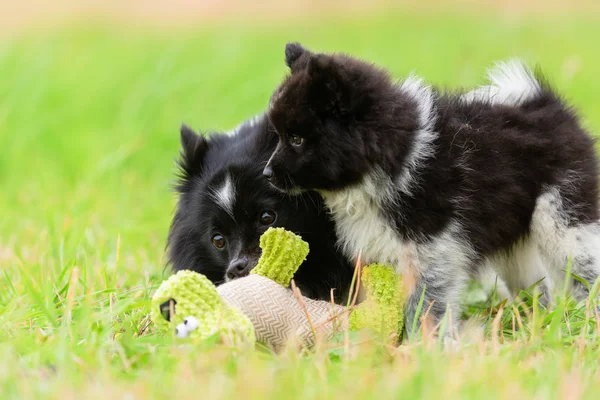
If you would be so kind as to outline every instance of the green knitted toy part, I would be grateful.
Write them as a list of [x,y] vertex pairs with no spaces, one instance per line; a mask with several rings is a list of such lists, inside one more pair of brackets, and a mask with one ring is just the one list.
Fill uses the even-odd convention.
[[286,288],[288,286],[293,276],[300,266],[305,260],[309,252],[309,246],[307,242],[303,241],[301,237],[283,228],[270,228],[260,237],[260,246],[262,250],[262,254],[257,265],[250,273],[260,275],[275,281]]
[[[236,344],[241,337],[253,343],[254,339],[254,329],[248,318],[236,309],[228,306],[220,297],[214,285],[204,276],[192,271],[182,270],[162,283],[154,295],[152,302],[151,317],[159,330],[166,331],[178,328],[186,323],[186,318],[194,316],[197,320],[197,328],[189,332],[189,338],[205,339],[216,334],[226,337]],[[169,314],[171,307],[176,311],[174,315]]]
[[404,296],[401,278],[394,270],[393,267],[379,264],[371,264],[363,269],[361,280],[361,284],[366,291],[366,300],[350,313],[350,329],[357,330],[367,328],[379,333],[385,340],[395,334],[400,335],[403,329],[404,323],[404,314],[403,310]]

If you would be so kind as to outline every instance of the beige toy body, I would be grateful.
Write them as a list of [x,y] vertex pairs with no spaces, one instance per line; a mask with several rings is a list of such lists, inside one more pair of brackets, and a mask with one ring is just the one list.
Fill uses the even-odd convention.
[[311,322],[316,332],[328,339],[335,331],[334,322],[346,312],[346,308],[342,306],[301,297],[302,304],[299,304],[299,300],[290,289],[274,283],[271,279],[258,275],[251,275],[242,279],[226,283],[218,287],[217,290],[224,302],[240,311],[247,316],[254,327],[257,342],[268,344],[276,350],[281,349],[293,336],[309,347],[314,343],[314,336],[311,329]]

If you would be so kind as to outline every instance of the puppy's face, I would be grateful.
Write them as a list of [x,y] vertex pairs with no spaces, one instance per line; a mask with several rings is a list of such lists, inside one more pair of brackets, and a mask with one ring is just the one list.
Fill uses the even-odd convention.
[[216,284],[247,275],[256,265],[261,254],[259,238],[270,226],[288,226],[294,230],[296,212],[291,201],[287,200],[263,178],[259,159],[269,155],[262,150],[256,154],[257,159],[250,157],[247,151],[248,143],[221,135],[208,140],[183,126],[181,136],[183,149],[180,161],[179,201],[169,236],[170,259],[175,269],[190,269],[205,275]]
[[193,200],[188,211],[193,215],[199,228],[197,239],[203,248],[200,252],[208,259],[193,266],[202,274],[214,274],[214,280],[218,283],[246,276],[257,265],[261,252],[259,245],[260,236],[271,226],[289,225],[289,216],[294,214],[290,209],[290,205],[272,188],[268,185],[255,168],[233,164],[220,171],[192,196]]
[[286,62],[292,73],[273,94],[268,114],[271,122],[279,137],[278,145],[264,170],[265,175],[275,187],[283,191],[292,192],[303,189],[326,190],[336,190],[358,182],[368,168],[368,151],[364,142],[364,135],[369,123],[367,119],[376,103],[373,96],[374,91],[370,89],[371,80],[387,79],[387,75],[376,72],[373,77],[372,67],[344,55],[313,54],[297,44],[289,44],[286,48]]

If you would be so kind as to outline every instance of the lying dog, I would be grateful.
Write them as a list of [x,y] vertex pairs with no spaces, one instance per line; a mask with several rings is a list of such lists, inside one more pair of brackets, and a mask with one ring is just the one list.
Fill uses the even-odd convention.
[[[350,259],[362,253],[363,261],[391,263],[413,283],[406,308],[407,321],[412,321],[424,292],[424,311],[431,305],[432,322],[438,323],[449,306],[458,318],[458,304],[466,282],[484,268],[493,267],[512,291],[526,288],[542,279],[540,290],[546,295],[564,282],[564,270],[572,256],[572,272],[592,284],[600,273],[600,227],[597,203],[598,189],[597,159],[592,139],[584,130],[572,109],[553,91],[542,77],[536,77],[526,66],[516,61],[500,64],[489,72],[490,85],[465,93],[443,93],[412,76],[396,84],[385,70],[343,54],[315,54],[294,43],[286,46],[286,62],[292,73],[273,94],[268,114],[280,140],[263,173],[276,188],[292,194],[308,189],[320,191],[334,218],[341,245]],[[577,280],[571,283],[574,296],[579,300],[588,296],[588,288]]]
[[329,300],[332,287],[338,301],[348,294],[354,267],[336,247],[336,238],[333,224],[323,207],[322,200],[316,193],[307,193],[300,197],[290,197],[274,189],[262,175],[263,169],[277,142],[277,137],[272,131],[267,119],[264,115],[240,125],[231,135],[215,134],[206,139],[185,126],[181,128],[182,153],[179,162],[179,178],[176,188],[179,195],[179,200],[168,238],[168,253],[169,261],[174,270],[189,269],[205,274],[215,284],[247,275],[256,264],[260,255],[259,238],[270,226],[283,227],[300,235],[310,245],[310,254],[294,277],[295,282],[304,295],[311,298]]

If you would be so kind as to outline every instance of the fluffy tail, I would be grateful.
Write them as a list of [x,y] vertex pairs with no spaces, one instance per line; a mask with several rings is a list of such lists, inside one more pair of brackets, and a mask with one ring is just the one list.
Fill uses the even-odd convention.
[[488,102],[492,104],[497,104],[517,106],[538,96],[542,92],[542,87],[540,83],[525,63],[517,59],[513,59],[505,62],[499,62],[492,68],[487,73],[490,84],[471,91],[462,96],[463,100],[469,102],[479,101]]

